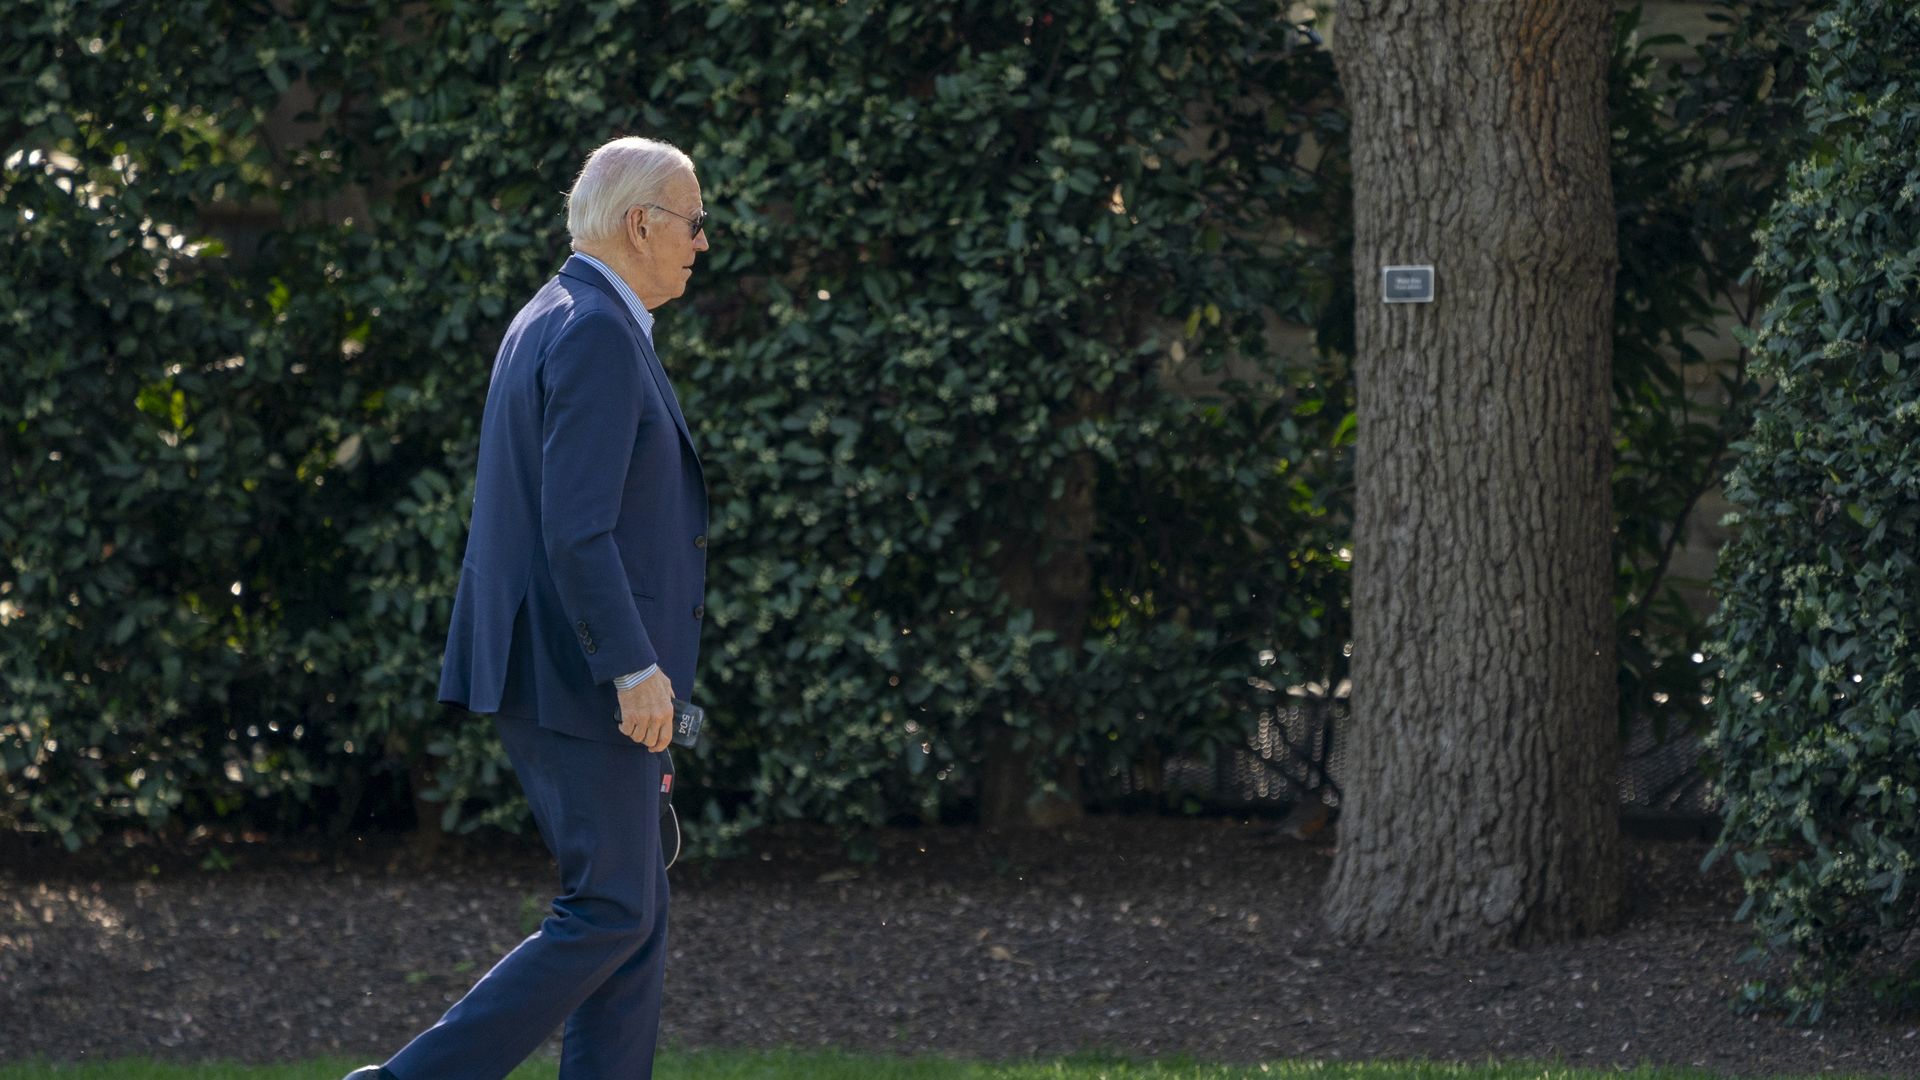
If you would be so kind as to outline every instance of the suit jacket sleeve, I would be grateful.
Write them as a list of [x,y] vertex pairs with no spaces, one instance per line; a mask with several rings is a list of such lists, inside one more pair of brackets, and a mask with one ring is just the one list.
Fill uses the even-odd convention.
[[614,536],[648,387],[630,328],[615,315],[595,312],[581,316],[563,331],[544,364],[541,499],[543,539],[554,585],[593,680],[600,684],[660,662],[640,617]]

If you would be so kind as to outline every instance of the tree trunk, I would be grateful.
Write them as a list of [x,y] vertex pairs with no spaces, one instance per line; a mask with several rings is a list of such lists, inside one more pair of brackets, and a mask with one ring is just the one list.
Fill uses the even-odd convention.
[[[1015,605],[1034,611],[1034,629],[1055,634],[1061,647],[1077,651],[1083,645],[1091,596],[1092,571],[1088,549],[1095,523],[1096,464],[1090,451],[1070,455],[1062,464],[1062,493],[1047,503],[1044,532],[1026,545],[1009,539],[996,562],[1002,588]],[[1061,763],[1055,777],[1065,794],[1033,796],[1035,760],[1044,750],[1033,742],[1016,747],[1013,728],[992,717],[986,730],[979,813],[981,824],[992,829],[1015,826],[1058,827],[1084,818],[1079,768],[1072,760]],[[1071,726],[1077,718],[1056,716],[1039,707],[1028,717],[1034,731],[1047,735]],[[1085,391],[1056,423],[1069,424],[1092,414],[1099,405],[1097,396]]]
[[[1618,841],[1609,493],[1611,320],[1615,252],[1605,87],[1613,8],[1600,0],[1478,0],[1474,3],[1343,0],[1332,36],[1353,119],[1359,442],[1354,583],[1353,731],[1339,847],[1324,903],[1330,926],[1346,940],[1389,940],[1442,950],[1543,943],[1603,930],[1616,924],[1622,893]],[[1435,303],[1382,304],[1381,265],[1435,264]]]

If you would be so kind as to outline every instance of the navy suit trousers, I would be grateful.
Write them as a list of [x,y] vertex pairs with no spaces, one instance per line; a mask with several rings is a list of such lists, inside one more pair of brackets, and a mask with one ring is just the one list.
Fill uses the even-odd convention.
[[419,1035],[384,1066],[400,1080],[493,1080],[505,1077],[565,1022],[560,1080],[646,1080],[651,1077],[662,1000],[669,894],[659,829],[661,756],[637,744],[611,744],[566,736],[530,720],[500,716],[495,721],[546,844],[558,860],[562,890],[539,929],[498,962],[437,1024]]

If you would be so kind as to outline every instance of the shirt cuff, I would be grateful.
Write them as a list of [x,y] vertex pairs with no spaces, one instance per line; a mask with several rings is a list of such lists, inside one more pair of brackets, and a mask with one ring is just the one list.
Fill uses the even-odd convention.
[[630,690],[654,674],[659,670],[659,664],[654,664],[643,670],[618,677],[613,681],[616,688],[621,691]]

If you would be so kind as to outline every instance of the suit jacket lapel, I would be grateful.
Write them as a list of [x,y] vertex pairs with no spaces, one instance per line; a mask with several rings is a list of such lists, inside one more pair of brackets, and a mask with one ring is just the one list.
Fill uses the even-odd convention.
[[695,461],[699,465],[697,449],[671,384],[646,332],[640,326],[623,298],[595,267],[578,257],[570,256],[560,272],[565,275],[591,284],[607,295],[615,308],[629,324],[641,348],[643,361],[659,388],[675,423]]

